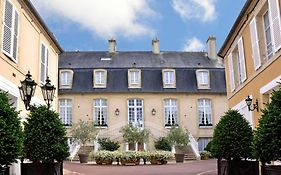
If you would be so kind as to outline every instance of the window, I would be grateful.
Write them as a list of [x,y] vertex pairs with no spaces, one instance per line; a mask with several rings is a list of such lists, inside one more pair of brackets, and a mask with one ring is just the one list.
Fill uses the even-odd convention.
[[201,154],[202,150],[203,152],[204,150],[208,144],[212,139],[213,138],[205,137],[200,137],[198,140],[198,149]]
[[237,44],[229,55],[228,57],[229,69],[229,77],[231,81],[231,91],[233,92],[235,89],[235,87],[241,84],[245,81],[247,77],[246,74],[246,70],[244,54],[243,40],[242,36],[238,41],[238,43]]
[[140,128],[143,128],[143,100],[139,99],[129,99],[128,102],[128,123],[132,124]]
[[169,127],[174,125],[178,125],[178,113],[177,100],[175,99],[165,99],[164,102],[164,112],[165,120],[164,118],[165,122],[165,127]]
[[129,70],[128,71],[128,82],[129,88],[141,88],[141,70],[135,69],[131,69]]
[[4,11],[3,31],[3,39],[2,43],[3,45],[2,49],[3,53],[10,57],[13,61],[17,61],[18,43],[19,22],[19,15],[15,7],[10,1],[6,0],[4,2],[5,5],[4,6],[3,12]]
[[59,110],[60,118],[62,122],[64,125],[65,126],[71,126],[72,124],[72,100],[70,99],[60,99],[59,102]]
[[199,99],[198,102],[198,106],[199,122],[199,127],[211,127],[212,125],[212,113],[211,100],[209,99]]
[[256,15],[250,23],[251,42],[252,48],[252,54],[254,65],[255,70],[260,69],[261,65],[267,62],[281,47],[281,32],[280,9],[280,0],[266,0]]
[[197,85],[198,89],[209,89],[210,87],[209,71],[207,70],[197,70],[196,73],[197,81]]
[[71,70],[60,70],[60,86],[58,86],[62,89],[71,89],[72,87],[73,75],[73,71]]
[[100,126],[106,127],[108,126],[107,123],[107,100],[105,99],[95,99],[94,102],[94,117],[95,125]]
[[175,88],[176,86],[175,74],[175,70],[171,69],[164,69],[166,70],[162,70],[162,71],[163,87],[166,88]]
[[48,74],[48,50],[46,46],[42,43],[41,46],[41,50],[40,54],[41,60],[41,68],[40,81],[44,83],[47,78]]
[[106,88],[106,85],[107,81],[106,83],[107,77],[107,71],[102,69],[96,69],[98,70],[94,70],[94,88]]

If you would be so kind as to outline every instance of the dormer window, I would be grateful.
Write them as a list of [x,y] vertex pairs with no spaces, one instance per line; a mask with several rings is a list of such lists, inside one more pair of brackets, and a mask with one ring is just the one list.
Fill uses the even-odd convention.
[[207,70],[197,70],[196,73],[197,81],[197,85],[198,89],[209,89],[210,87],[210,80],[209,71]]
[[137,69],[129,69],[128,72],[128,87],[131,88],[141,88],[141,70]]
[[97,69],[93,71],[94,75],[94,88],[106,88],[107,80],[106,82],[107,78],[107,71],[103,69]]
[[164,88],[176,88],[176,81],[175,70],[173,69],[164,69],[166,70],[162,70],[163,87]]
[[72,88],[73,76],[73,71],[71,70],[60,70],[60,81],[59,88],[62,89],[70,89]]

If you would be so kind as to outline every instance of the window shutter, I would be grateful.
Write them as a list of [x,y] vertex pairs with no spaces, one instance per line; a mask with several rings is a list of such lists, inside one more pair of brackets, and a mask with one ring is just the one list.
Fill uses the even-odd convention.
[[9,56],[11,56],[12,50],[12,30],[13,12],[13,8],[12,4],[8,1],[5,1],[5,5],[4,14],[5,12],[4,19],[4,24],[3,41],[3,49],[4,53],[5,53]]
[[41,79],[40,79],[43,83],[45,80],[45,66],[46,62],[45,57],[45,47],[42,43],[41,45],[41,76],[40,74]]
[[233,62],[232,53],[230,53],[230,55],[228,57],[229,71],[230,84],[231,88],[231,92],[233,92],[235,89],[235,80],[234,75],[235,77],[234,73]]
[[18,39],[18,18],[19,16],[17,12],[15,10],[14,13],[14,29],[13,44],[13,57],[16,61],[17,57]]
[[275,52],[281,48],[281,26],[280,15],[279,0],[268,0],[269,8],[270,15],[271,19],[272,32],[273,40],[275,51]]
[[259,43],[257,29],[256,22],[256,18],[254,17],[255,18],[251,21],[250,26],[251,39],[252,47],[252,56],[254,63],[255,70],[257,70],[261,65],[260,52],[259,47]]
[[240,63],[241,68],[240,66],[241,73],[241,77],[243,83],[245,81],[247,77],[246,72],[245,60],[244,53],[243,38],[241,37],[238,42],[238,46],[239,58],[241,65]]
[[45,52],[46,56],[45,54],[46,66],[45,64],[46,68],[45,79],[47,79],[48,73],[48,63],[49,61],[48,56],[49,56],[48,52],[48,48],[46,48]]

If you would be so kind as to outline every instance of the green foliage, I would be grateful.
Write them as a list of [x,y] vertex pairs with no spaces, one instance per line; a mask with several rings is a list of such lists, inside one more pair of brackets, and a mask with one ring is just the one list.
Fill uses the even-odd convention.
[[212,144],[212,139],[207,145],[204,150],[210,152],[211,152]]
[[24,157],[36,162],[51,163],[55,161],[61,162],[62,161],[69,156],[69,151],[68,153],[69,148],[67,143],[66,132],[64,127],[59,118],[59,114],[54,111],[50,110],[45,106],[41,106],[36,108],[30,112],[29,117],[25,123],[24,121]]
[[101,149],[102,150],[113,151],[118,150],[118,149],[120,146],[118,142],[110,140],[109,138],[99,138],[98,141],[99,145],[100,143]]
[[175,145],[176,146],[184,146],[188,144],[189,140],[188,132],[181,127],[173,126],[170,130],[167,135],[167,139],[171,142],[170,143]]
[[148,142],[150,131],[147,129],[141,129],[131,124],[129,124],[127,125],[122,127],[120,131],[122,134],[124,141],[130,144],[140,142],[140,143],[144,143]]
[[252,129],[248,122],[238,111],[234,110],[229,110],[221,118],[219,122],[215,127],[213,137],[211,151],[212,155],[217,158],[223,158],[229,160],[233,159],[250,158],[252,157],[252,144],[253,136]]
[[281,105],[281,89],[277,90],[279,91],[274,91],[272,94],[271,101],[262,112],[262,116],[260,120],[259,121],[259,126],[257,129],[254,133],[254,154],[257,159],[264,163],[277,160],[281,160]]
[[75,124],[71,131],[72,136],[74,140],[83,146],[85,146],[87,142],[91,142],[91,141],[95,140],[99,130],[95,127],[94,123],[90,121],[85,121],[81,120],[76,124]]
[[167,137],[162,137],[158,138],[157,140],[155,140],[154,144],[155,142],[155,146],[156,150],[158,150],[171,151],[171,144],[168,139]]
[[1,92],[0,90],[0,167],[3,166],[7,166],[14,162],[16,162],[16,159],[20,156],[22,152],[23,142],[23,136],[20,119],[18,116],[18,112],[15,109],[9,102],[8,98],[7,93]]

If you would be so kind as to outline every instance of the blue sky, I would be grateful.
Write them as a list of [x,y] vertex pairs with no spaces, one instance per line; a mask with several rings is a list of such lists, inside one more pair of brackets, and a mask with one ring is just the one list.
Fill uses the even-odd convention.
[[151,39],[157,37],[160,41],[160,49],[163,51],[199,51],[206,50],[205,44],[209,35],[213,35],[217,37],[217,50],[219,50],[228,33],[244,4],[247,0],[78,0],[31,0],[41,16],[49,28],[55,35],[64,50],[99,51],[107,50],[108,46],[107,40],[111,38],[115,38],[117,42],[117,50],[122,51],[151,51]]

